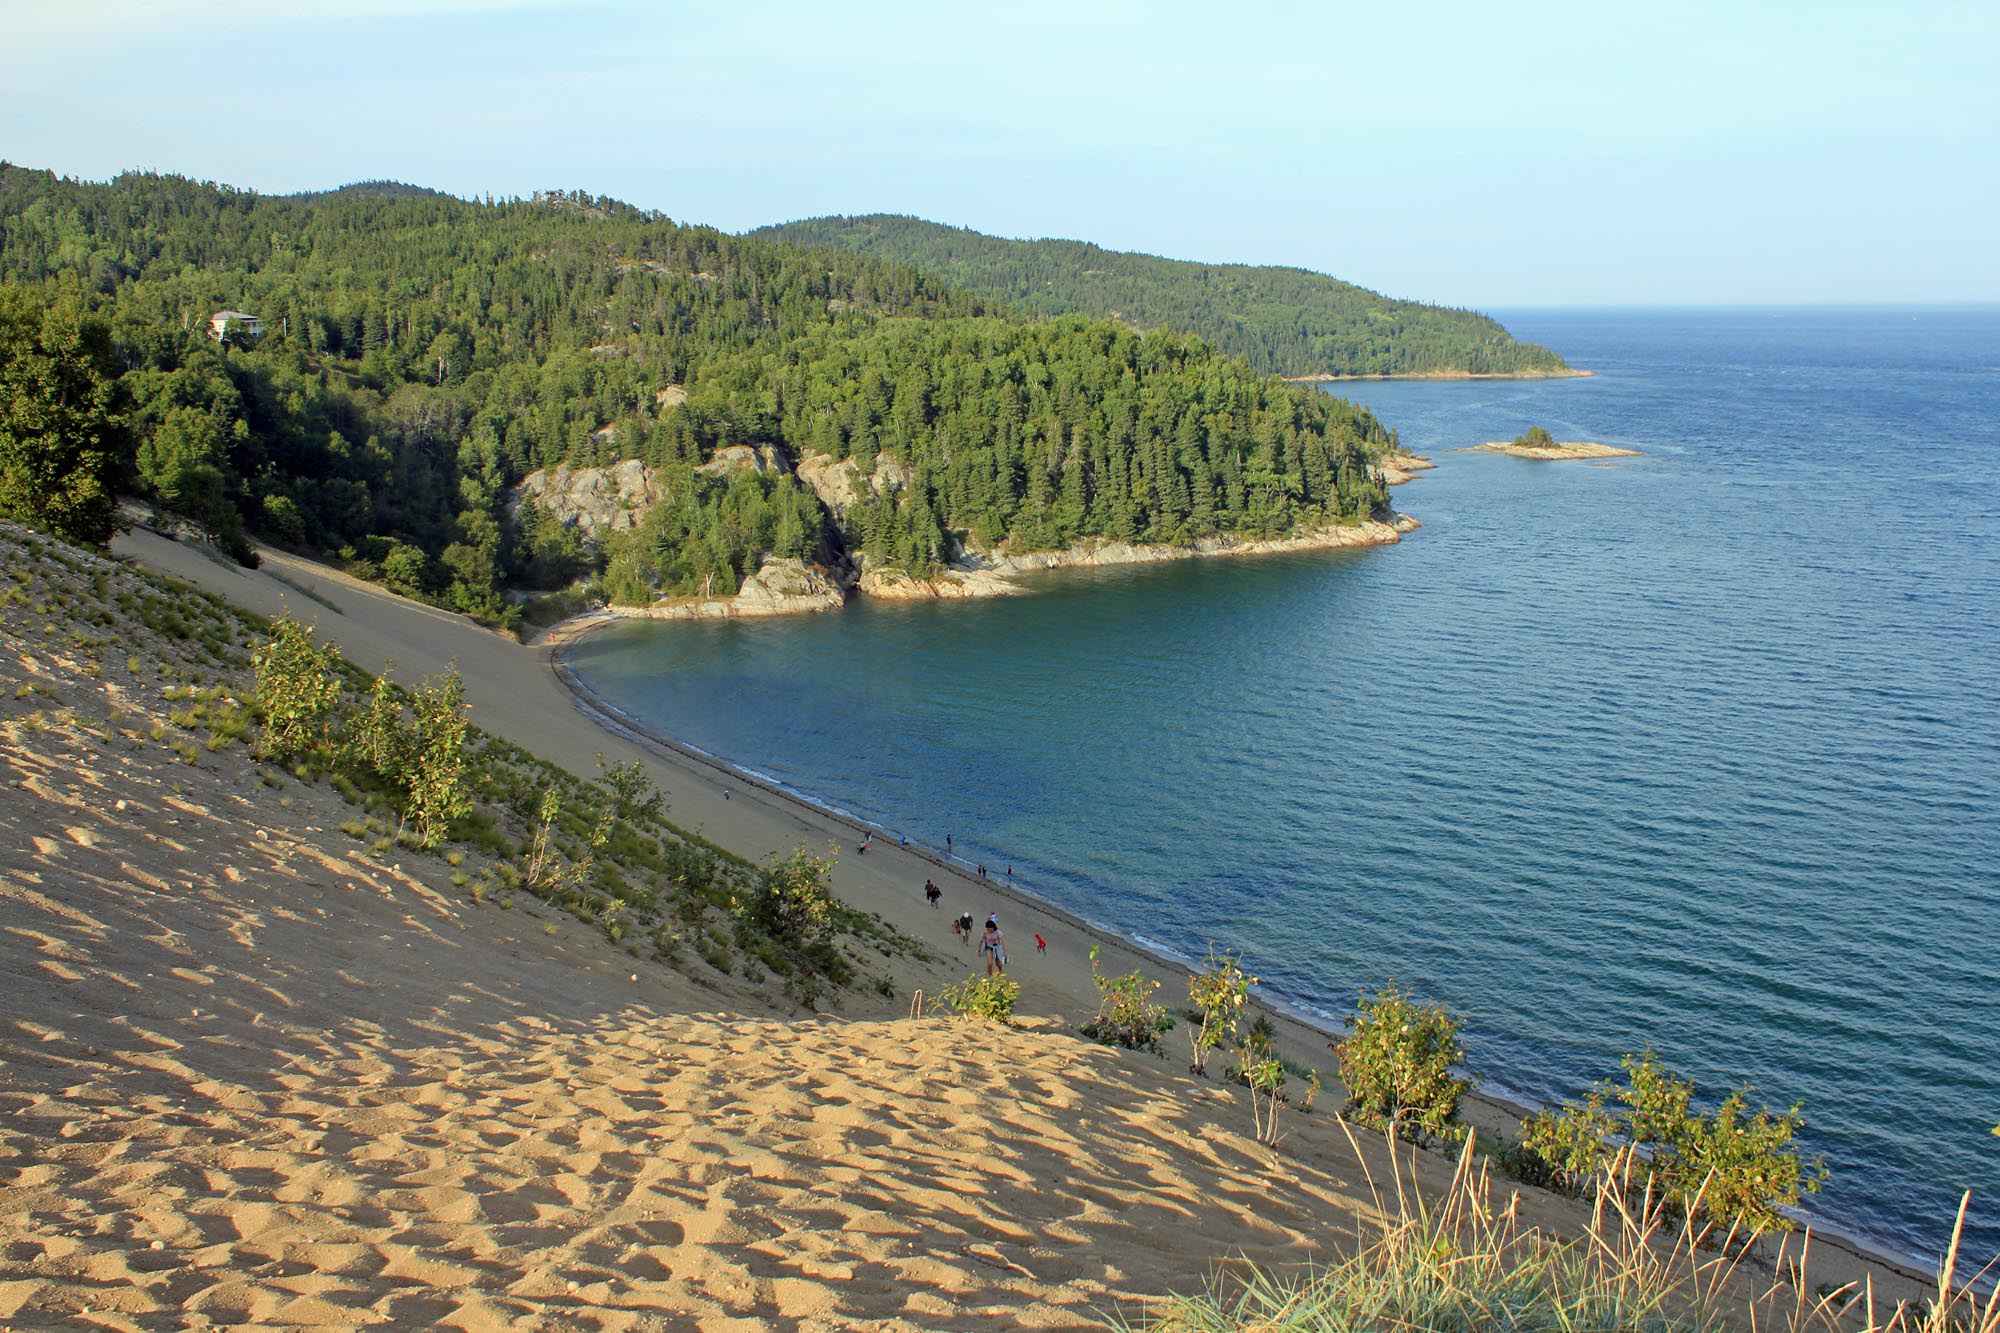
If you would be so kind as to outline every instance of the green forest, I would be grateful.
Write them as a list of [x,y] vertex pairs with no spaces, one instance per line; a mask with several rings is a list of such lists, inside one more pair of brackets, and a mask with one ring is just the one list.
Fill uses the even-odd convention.
[[749,234],[811,246],[829,247],[915,267],[972,293],[1045,315],[1080,314],[1118,320],[1139,330],[1168,329],[1197,334],[1258,370],[1284,376],[1436,374],[1556,374],[1569,369],[1563,359],[1546,347],[1517,341],[1495,320],[1474,312],[1399,300],[1302,268],[1181,262],[1069,240],[1012,240],[902,216],[824,217],[774,226]]
[[[97,377],[103,429],[75,448],[56,448],[57,426],[0,438],[0,498],[47,489],[52,458],[96,459],[104,488],[135,489],[248,560],[251,536],[335,561],[368,578],[497,623],[515,618],[510,589],[556,586],[618,561],[629,593],[730,592],[771,552],[834,565],[856,550],[921,575],[952,555],[961,540],[1042,549],[1093,534],[1170,542],[1219,532],[1263,536],[1387,513],[1387,495],[1370,464],[1393,437],[1363,409],[1274,379],[1195,336],[1135,333],[1110,319],[1045,319],[884,258],[723,233],[578,192],[473,202],[387,181],[281,198],[165,175],[135,173],[94,184],[0,162],[0,369],[16,423],[40,420],[26,405],[64,375]],[[509,490],[528,472],[555,464],[598,465],[627,457],[648,461],[667,497],[636,531],[594,552],[531,504],[510,517]],[[834,518],[794,476],[698,472],[718,448],[737,443],[900,463],[908,482]],[[260,331],[240,320],[211,327],[224,310],[255,315]]]

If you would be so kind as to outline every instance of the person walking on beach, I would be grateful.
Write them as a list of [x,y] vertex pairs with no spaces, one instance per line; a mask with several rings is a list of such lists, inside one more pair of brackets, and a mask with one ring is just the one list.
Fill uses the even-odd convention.
[[935,910],[939,905],[941,898],[941,891],[932,880],[927,878],[924,888],[925,899]]
[[1004,973],[1006,959],[1004,935],[1000,929],[995,916],[988,917],[980,944],[980,953],[986,958],[987,974],[992,976]]
[[1038,954],[1046,955],[1046,941],[1038,931],[1035,935],[1035,940]]
[[953,931],[961,940],[962,945],[969,944],[973,931],[973,918],[971,912],[965,912],[954,920]]

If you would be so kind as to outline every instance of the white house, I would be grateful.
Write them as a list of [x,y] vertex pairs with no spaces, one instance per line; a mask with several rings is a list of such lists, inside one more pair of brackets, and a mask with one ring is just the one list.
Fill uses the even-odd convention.
[[226,310],[214,314],[211,319],[211,336],[220,342],[233,333],[238,337],[254,338],[262,334],[263,328],[261,317],[239,311]]

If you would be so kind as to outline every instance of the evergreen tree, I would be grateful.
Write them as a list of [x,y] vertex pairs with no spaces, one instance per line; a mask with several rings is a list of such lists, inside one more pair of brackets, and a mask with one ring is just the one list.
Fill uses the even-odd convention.
[[131,476],[132,450],[127,425],[127,398],[107,324],[85,313],[76,296],[65,294],[46,301],[39,294],[0,284],[0,515],[41,528],[73,541],[103,546],[115,530],[116,492]]

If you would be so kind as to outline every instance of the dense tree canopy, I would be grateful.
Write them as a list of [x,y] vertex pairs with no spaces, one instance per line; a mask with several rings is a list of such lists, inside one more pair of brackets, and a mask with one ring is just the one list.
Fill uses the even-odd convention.
[[[857,548],[912,569],[930,569],[963,539],[1040,547],[1095,533],[1167,541],[1225,531],[1261,535],[1382,512],[1387,501],[1369,463],[1390,437],[1365,411],[1260,375],[1195,338],[1135,334],[1110,321],[1030,322],[915,269],[864,256],[720,233],[575,192],[480,203],[386,182],[282,199],[150,173],[93,185],[0,163],[0,280],[99,312],[116,338],[137,439],[134,473],[143,490],[241,550],[245,532],[330,555],[387,584],[489,618],[505,618],[508,583],[558,581],[608,557],[627,591],[732,591],[768,553],[832,561]],[[602,463],[646,459],[667,499],[619,549],[591,553],[533,505],[510,516],[509,489],[534,468]],[[795,477],[705,471],[716,450],[735,443],[898,463],[908,481],[834,519]],[[253,313],[263,325],[213,339],[208,321],[224,309]]]
[[839,249],[913,266],[969,291],[1042,315],[1078,313],[1116,319],[1140,329],[1166,329],[1199,335],[1262,371],[1289,376],[1464,373],[1553,373],[1568,369],[1562,358],[1543,346],[1516,341],[1496,320],[1473,312],[1390,298],[1328,276],[1297,268],[1183,262],[1064,240],[1013,241],[905,216],[824,217],[765,228],[750,235]]

